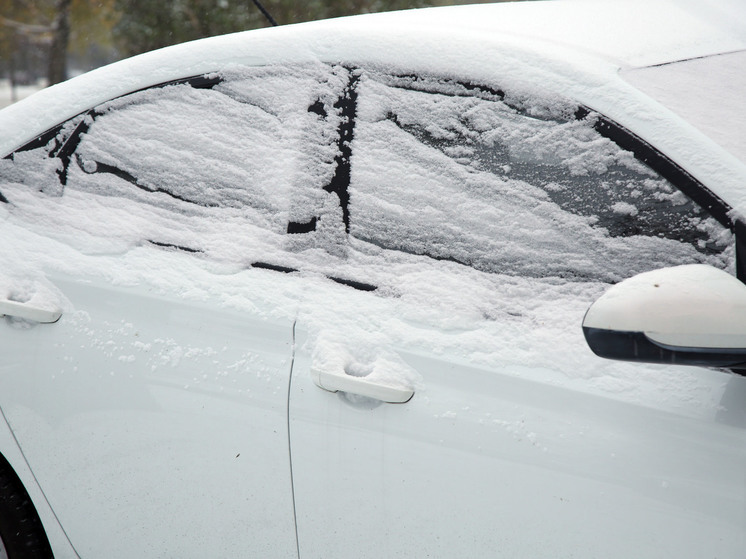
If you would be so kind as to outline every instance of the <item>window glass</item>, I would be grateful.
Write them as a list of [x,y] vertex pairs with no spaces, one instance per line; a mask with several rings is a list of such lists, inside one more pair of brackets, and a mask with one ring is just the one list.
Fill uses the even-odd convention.
[[463,263],[484,271],[539,277],[555,276],[616,281],[648,269],[688,262],[707,262],[724,267],[727,259],[723,253],[731,234],[664,179],[594,130],[595,116],[576,117],[577,107],[565,102],[515,96],[470,85],[411,77],[389,77],[370,74],[360,80],[350,188],[350,232],[354,238],[382,247]]
[[174,247],[246,263],[264,259],[280,249],[290,216],[293,184],[320,183],[326,170],[317,153],[297,149],[315,121],[309,117],[309,106],[328,95],[333,74],[327,65],[318,64],[299,67],[232,68],[210,77],[198,84],[182,83],[140,91],[108,102],[66,123],[47,145],[16,153],[0,167],[1,190],[16,215],[32,220],[38,229],[57,236],[86,251],[115,251],[145,243]]

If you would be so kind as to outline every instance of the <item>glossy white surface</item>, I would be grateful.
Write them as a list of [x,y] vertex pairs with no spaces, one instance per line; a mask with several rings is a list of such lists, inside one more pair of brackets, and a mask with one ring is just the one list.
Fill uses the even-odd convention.
[[332,373],[311,368],[311,375],[316,385],[325,390],[332,392],[340,391],[389,403],[404,403],[410,400],[415,392],[409,387],[390,386],[347,374],[343,371]]
[[680,347],[707,348],[746,348],[746,286],[726,272],[704,265],[689,265],[651,271],[629,278],[613,286],[590,307],[583,321],[583,326],[621,332],[644,332],[647,337],[660,343]]
[[726,93],[741,91],[746,87],[746,50],[734,52],[657,66],[631,69],[621,73],[622,77],[702,131],[746,164],[746,136],[743,132],[746,127],[746,113],[739,95]]
[[5,458],[11,466],[23,484],[33,503],[43,525],[47,536],[56,558],[61,559],[78,559],[79,557],[70,543],[63,529],[59,523],[45,496],[34,477],[4,417],[0,415],[0,447]]
[[707,419],[698,420],[517,378],[511,370],[485,370],[439,356],[403,352],[401,357],[423,376],[414,398],[405,404],[390,404],[322,391],[310,381],[310,356],[300,348],[295,361],[290,400],[290,428],[300,557],[454,557],[458,556],[522,558],[570,553],[575,557],[658,558],[662,554],[685,558],[739,557],[743,550],[745,442],[746,413],[731,403],[746,396],[746,379],[734,377],[728,381],[722,401],[730,410]]
[[288,450],[286,403],[291,359],[291,323],[274,323],[254,316],[147,294],[146,286],[135,289],[97,285],[55,278],[55,282],[73,308],[56,324],[13,323],[6,318],[2,327],[3,362],[0,377],[0,404],[37,479],[80,557],[185,556],[296,556]]
[[22,303],[15,301],[4,300],[0,302],[0,317],[7,316],[18,318],[40,323],[53,323],[60,319],[61,311],[54,309],[54,310],[37,307],[29,303]]

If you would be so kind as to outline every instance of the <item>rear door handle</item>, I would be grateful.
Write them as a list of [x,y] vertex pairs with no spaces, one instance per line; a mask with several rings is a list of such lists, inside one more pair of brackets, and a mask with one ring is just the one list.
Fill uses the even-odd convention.
[[378,383],[365,377],[358,377],[349,375],[343,372],[339,374],[323,371],[316,369],[312,369],[311,374],[316,385],[325,390],[332,392],[341,391],[391,403],[404,403],[410,400],[414,394],[414,390],[409,388],[392,386]]
[[5,315],[41,323],[52,323],[56,322],[60,319],[62,312],[58,310],[52,310],[40,308],[30,304],[8,300],[0,300],[0,316]]

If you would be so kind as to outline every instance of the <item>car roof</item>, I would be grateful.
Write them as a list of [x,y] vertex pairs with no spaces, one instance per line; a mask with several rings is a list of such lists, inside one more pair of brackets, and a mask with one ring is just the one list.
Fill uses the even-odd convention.
[[619,62],[623,66],[646,66],[743,49],[746,45],[746,11],[739,0],[722,0],[705,3],[689,0],[624,0],[566,0],[562,1],[515,2],[484,5],[458,6],[384,14],[379,15],[381,21],[409,22],[413,25],[429,25],[441,27],[459,27],[473,31],[514,36],[587,52]]
[[[0,156],[11,152],[54,126],[107,100],[153,85],[216,71],[232,64],[259,65],[312,61],[379,64],[395,70],[429,72],[520,88],[561,92],[635,131],[677,161],[686,161],[686,169],[708,185],[731,206],[746,214],[746,195],[742,192],[746,166],[688,124],[619,77],[620,70],[655,65],[746,49],[746,18],[737,0],[722,0],[703,6],[693,0],[632,0],[620,3],[600,0],[567,0],[554,2],[522,2],[434,8],[365,15],[250,31],[195,41],[143,54],[93,71],[44,90],[0,112]],[[671,127],[684,129],[685,141],[677,141]]]

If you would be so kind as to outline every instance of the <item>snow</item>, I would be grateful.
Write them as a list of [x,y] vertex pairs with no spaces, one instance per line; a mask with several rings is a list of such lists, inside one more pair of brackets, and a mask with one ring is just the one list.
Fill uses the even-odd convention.
[[[505,102],[458,95],[443,95],[407,89],[399,83],[390,85],[366,78],[361,83],[351,190],[351,235],[379,246],[450,259],[490,272],[616,281],[667,262],[700,261],[702,257],[689,244],[677,242],[681,230],[697,229],[701,220],[694,211],[680,216],[679,199],[673,186],[659,179],[623,150],[593,130],[593,117],[580,121],[570,118],[576,106],[533,97],[509,99]],[[649,213],[637,220],[648,235],[630,234],[619,215],[634,217],[641,211]],[[432,90],[434,85],[423,85],[422,80],[416,86]],[[538,106],[551,107],[542,113]]]
[[616,202],[610,207],[614,212],[621,215],[625,215],[633,217],[639,213],[637,208],[633,205],[629,203],[625,202]]
[[[724,384],[718,373],[634,366],[597,360],[585,345],[580,327],[587,306],[616,280],[663,265],[694,261],[732,267],[732,249],[708,255],[677,239],[643,235],[611,235],[600,212],[588,214],[585,200],[571,212],[561,204],[576,203],[574,182],[589,177],[600,189],[630,191],[630,203],[609,198],[609,215],[632,216],[645,207],[639,199],[649,195],[674,208],[680,203],[670,186],[591,130],[591,122],[567,120],[573,106],[516,88],[507,90],[507,104],[489,94],[467,95],[456,83],[422,80],[419,91],[370,69],[359,76],[359,107],[353,143],[350,235],[345,235],[338,197],[322,188],[334,172],[337,129],[343,117],[334,103],[351,77],[344,67],[317,64],[259,69],[233,66],[224,72],[225,82],[213,89],[172,86],[134,94],[96,108],[97,117],[83,116],[63,129],[60,139],[68,138],[81,118],[90,120],[62,185],[58,177],[61,161],[46,156],[49,145],[0,162],[0,191],[11,203],[0,208],[4,236],[14,241],[0,246],[5,284],[17,277],[44,279],[62,274],[112,286],[144,286],[164,296],[209,303],[270,319],[295,321],[310,334],[307,348],[316,366],[416,387],[424,381],[400,356],[398,349],[436,355],[513,375],[693,415],[708,413]],[[730,234],[712,221],[690,215],[682,223],[699,230],[706,244],[725,246]],[[286,235],[287,220],[305,220],[311,215],[321,218],[314,234]],[[163,346],[151,361],[176,364],[194,349]],[[329,276],[377,285],[375,293],[362,292],[331,282]],[[288,274],[250,267],[257,261],[300,271]],[[47,299],[66,312],[75,311],[58,290]],[[142,351],[124,347],[112,356],[128,362]],[[320,99],[327,117],[307,110]],[[537,180],[526,169],[547,167]]]
[[548,2],[512,2],[490,8],[473,6],[456,6],[436,10],[398,13],[388,16],[387,20],[421,25],[467,27],[475,33],[504,33],[538,41],[553,49],[569,47],[574,50],[592,52],[614,60],[624,66],[645,66],[740,49],[744,47],[746,20],[741,0],[720,0],[704,5],[696,0],[653,0],[649,1],[583,0],[563,0]]
[[746,50],[658,66],[628,70],[621,74],[624,78],[696,127],[746,165],[746,112],[743,99],[746,88]]

